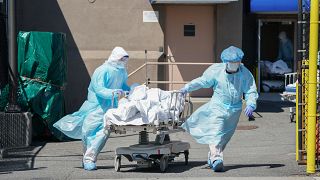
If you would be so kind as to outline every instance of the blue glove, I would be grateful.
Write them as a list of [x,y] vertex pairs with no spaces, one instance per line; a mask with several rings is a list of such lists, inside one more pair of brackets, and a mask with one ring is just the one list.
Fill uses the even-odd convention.
[[244,112],[246,116],[251,117],[252,117],[252,116],[254,109],[252,106],[248,105],[245,109]]
[[179,90],[179,91],[184,94],[187,94],[188,92],[186,88],[184,87]]

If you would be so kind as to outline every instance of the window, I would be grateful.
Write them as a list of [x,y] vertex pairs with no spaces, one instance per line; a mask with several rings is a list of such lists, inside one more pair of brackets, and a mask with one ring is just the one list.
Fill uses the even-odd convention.
[[184,25],[184,36],[195,36],[195,25]]

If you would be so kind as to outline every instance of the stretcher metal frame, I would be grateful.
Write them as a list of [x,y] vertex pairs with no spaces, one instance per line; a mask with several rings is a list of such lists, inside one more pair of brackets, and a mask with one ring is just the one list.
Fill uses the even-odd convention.
[[[284,74],[285,76],[285,88],[288,84],[292,84],[296,83],[297,79],[297,74],[296,72],[294,73],[288,73]],[[286,100],[291,102],[296,103],[296,92],[288,92],[284,91],[281,95],[283,100]],[[292,107],[289,107],[289,114],[290,122],[295,122],[296,108],[296,106]]]
[[[182,92],[176,91],[172,91],[171,94],[170,107],[174,104],[173,116],[168,119],[167,123],[163,122],[160,122],[159,125],[155,125],[151,124],[138,126],[130,125],[110,125],[111,132],[118,134],[125,134],[129,131],[134,132],[139,132],[139,144],[135,144],[128,147],[120,147],[116,148],[115,152],[114,165],[115,171],[119,172],[121,168],[121,160],[122,156],[126,158],[131,162],[135,161],[139,167],[146,168],[156,166],[158,165],[161,171],[161,172],[165,172],[168,166],[169,162],[173,161],[176,156],[177,158],[180,154],[184,154],[185,158],[185,165],[188,164],[190,144],[188,142],[176,141],[171,141],[169,134],[172,133],[184,131],[180,126],[190,115],[193,110],[193,106],[190,100],[190,96],[183,95]],[[179,116],[178,120],[175,118],[178,112],[176,112],[178,104],[183,105],[183,109]],[[156,134],[156,137],[154,141],[149,141],[148,133]],[[184,98],[179,98],[179,94],[184,96]],[[169,110],[169,114],[171,117],[171,110]],[[177,102],[182,99],[184,102]],[[114,102],[111,103],[114,105]]]

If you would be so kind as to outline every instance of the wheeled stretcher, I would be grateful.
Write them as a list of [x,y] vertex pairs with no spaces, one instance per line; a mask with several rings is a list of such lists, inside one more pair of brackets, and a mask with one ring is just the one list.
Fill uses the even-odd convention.
[[[169,107],[174,107],[167,111],[168,115],[166,120],[162,120],[156,119],[154,123],[138,125],[118,125],[113,123],[108,126],[112,133],[123,134],[130,131],[133,132],[139,132],[139,143],[132,145],[128,147],[120,147],[116,148],[115,152],[114,167],[116,172],[120,171],[121,167],[121,158],[123,157],[127,158],[131,162],[137,162],[138,167],[146,167],[159,166],[162,172],[166,171],[169,162],[173,162],[174,158],[179,156],[180,154],[184,154],[185,158],[185,164],[188,165],[188,160],[190,145],[188,142],[176,141],[172,141],[169,136],[171,133],[183,131],[183,130],[180,126],[192,112],[192,104],[189,97],[187,101],[185,96],[180,92],[176,91],[172,91],[170,96]],[[156,134],[154,141],[149,141],[149,133],[153,133]],[[179,109],[177,106],[184,107]]]

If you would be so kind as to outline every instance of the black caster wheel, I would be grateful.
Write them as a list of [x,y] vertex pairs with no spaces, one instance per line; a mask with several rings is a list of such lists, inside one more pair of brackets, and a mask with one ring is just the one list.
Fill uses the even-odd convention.
[[184,152],[185,160],[185,165],[188,165],[189,154],[189,150],[185,150]]
[[114,164],[114,168],[116,172],[119,172],[121,167],[121,155],[116,155],[115,158]]
[[168,157],[165,155],[163,155],[160,159],[160,168],[161,172],[165,172],[168,166]]

